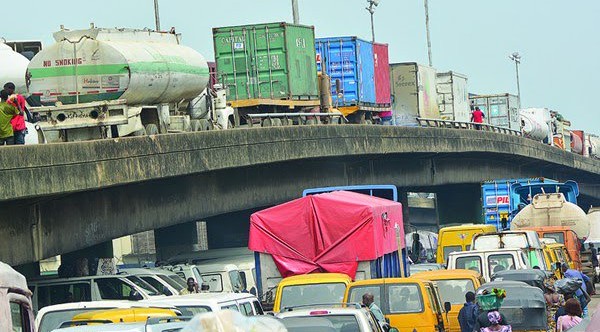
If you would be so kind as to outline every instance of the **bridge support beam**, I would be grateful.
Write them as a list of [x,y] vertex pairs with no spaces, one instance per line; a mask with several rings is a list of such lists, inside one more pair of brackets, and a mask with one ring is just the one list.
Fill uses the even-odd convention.
[[188,222],[167,227],[155,229],[154,231],[156,254],[157,261],[164,261],[173,256],[179,253],[197,250],[198,240],[198,231],[197,222]]
[[477,183],[472,185],[465,185],[441,187],[439,190],[436,190],[437,198],[437,204],[440,226],[442,227],[446,224],[479,223],[483,222],[481,202],[481,190]]
[[61,266],[59,269],[59,274],[62,269],[66,267],[77,269],[83,267],[83,262],[87,261],[87,270],[90,275],[96,275],[97,269],[101,268],[97,264],[97,258],[110,258],[114,257],[112,241],[107,241],[79,250],[67,253],[61,255]]

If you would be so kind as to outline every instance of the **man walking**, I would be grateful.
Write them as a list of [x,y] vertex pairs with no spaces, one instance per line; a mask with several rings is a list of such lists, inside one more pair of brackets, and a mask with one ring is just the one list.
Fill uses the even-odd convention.
[[474,122],[475,124],[475,129],[477,130],[481,130],[481,122],[482,124],[485,117],[485,114],[481,111],[479,107],[475,107],[475,109],[471,114],[471,122]]
[[362,304],[369,308],[369,309],[373,314],[378,321],[382,324],[386,324],[385,318],[381,310],[374,302],[374,295],[370,293],[364,293],[362,297]]
[[19,110],[19,114],[14,116],[11,120],[11,124],[13,128],[14,144],[19,145],[25,144],[26,127],[25,122],[24,115],[27,110],[25,98],[19,94],[15,94],[15,86],[13,82],[9,82],[4,85],[4,90],[8,93],[9,97],[8,103],[10,104]]
[[465,296],[466,302],[460,310],[458,314],[458,319],[460,326],[462,332],[473,332],[476,320],[478,313],[478,308],[475,302],[475,295],[472,291],[468,291]]
[[0,145],[13,145],[14,141],[13,134],[14,136],[13,128],[11,124],[11,120],[14,116],[19,114],[19,111],[13,106],[7,103],[9,96],[7,91],[3,90],[0,93]]

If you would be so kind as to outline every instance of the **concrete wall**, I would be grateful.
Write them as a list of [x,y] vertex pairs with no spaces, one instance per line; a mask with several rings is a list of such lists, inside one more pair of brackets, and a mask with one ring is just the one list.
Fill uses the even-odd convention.
[[[0,176],[3,180],[0,193],[0,237],[9,240],[0,242],[0,260],[13,264],[25,263],[84,248],[125,235],[165,227],[227,213],[277,204],[298,197],[303,189],[311,187],[357,184],[395,184],[403,191],[435,192],[448,186],[480,183],[483,179],[542,176],[558,179],[573,179],[589,186],[592,199],[600,197],[596,184],[600,182],[600,162],[574,155],[522,138],[482,132],[439,129],[403,128],[350,125],[234,130],[217,132],[167,135],[31,147],[5,147],[0,154]],[[32,158],[18,158],[22,154]]]

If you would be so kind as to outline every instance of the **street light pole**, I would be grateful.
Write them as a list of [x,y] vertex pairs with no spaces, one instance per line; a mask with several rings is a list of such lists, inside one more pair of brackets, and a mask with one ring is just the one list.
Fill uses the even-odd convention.
[[374,21],[374,17],[373,16],[375,11],[375,7],[377,7],[380,1],[381,0],[367,0],[369,7],[366,7],[366,10],[370,13],[371,25],[372,38],[372,42],[375,42]]
[[429,20],[428,0],[424,0],[425,13],[426,33],[428,52],[428,56],[429,66],[432,67],[432,58],[431,41],[430,37]]
[[160,24],[159,11],[158,0],[154,0],[155,21],[155,23],[156,31],[160,31]]
[[298,4],[298,0],[292,0],[292,5],[293,23],[295,24],[299,24],[299,19]]
[[515,52],[509,56],[509,60],[510,59],[515,62],[516,74],[517,87],[517,91],[519,103],[519,108],[521,108],[521,98],[520,87],[519,70],[519,66],[521,58],[521,55],[517,52]]

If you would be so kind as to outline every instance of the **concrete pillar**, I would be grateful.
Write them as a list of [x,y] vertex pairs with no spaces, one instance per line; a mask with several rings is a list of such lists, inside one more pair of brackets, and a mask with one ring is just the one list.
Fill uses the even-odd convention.
[[156,229],[154,231],[156,254],[157,261],[164,261],[173,256],[179,253],[192,251],[196,250],[198,242],[198,237],[197,222],[193,221],[167,227]]
[[[97,273],[98,263],[97,259],[102,258],[112,258],[114,255],[112,241],[107,241],[102,243],[86,248],[61,255],[61,266],[59,269],[59,276],[67,269],[70,271],[75,271],[76,275],[80,275],[79,271],[86,266],[82,264],[87,259],[87,274],[94,275]],[[72,272],[65,272],[70,274]]]
[[440,226],[442,227],[448,224],[479,223],[483,223],[481,196],[481,190],[479,185],[463,185],[442,187],[436,191],[437,197],[437,204]]

